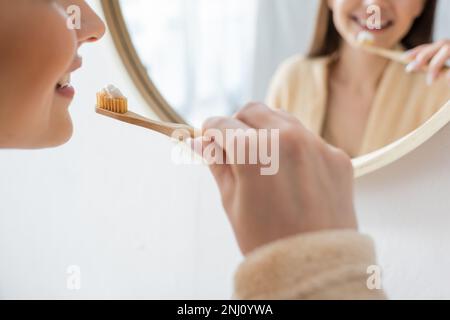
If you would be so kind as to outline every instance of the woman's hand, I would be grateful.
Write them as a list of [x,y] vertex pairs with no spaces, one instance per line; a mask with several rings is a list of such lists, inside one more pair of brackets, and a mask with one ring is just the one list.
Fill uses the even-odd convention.
[[405,68],[409,72],[419,71],[425,69],[428,71],[427,82],[430,86],[439,76],[446,76],[446,77],[450,85],[450,69],[445,69],[446,65],[450,58],[450,40],[446,39],[430,44],[422,45],[407,52],[407,57],[413,61]]
[[[263,166],[259,160],[257,165],[245,164],[220,164],[214,163],[210,167],[221,192],[222,201],[242,252],[245,255],[259,247],[277,240],[301,233],[332,229],[356,229],[357,225],[353,204],[353,170],[351,161],[345,153],[324,143],[322,139],[307,131],[297,119],[282,111],[275,111],[261,104],[252,103],[248,105],[232,118],[213,118],[206,121],[203,129],[204,135],[216,139],[209,132],[213,129],[224,134],[226,129],[272,129],[279,130],[279,142],[268,134],[270,144],[276,146],[273,150],[279,154],[279,171],[273,175],[262,175],[260,170]],[[221,142],[203,142],[203,149],[213,143],[223,152],[223,156],[229,158],[236,144],[236,140]],[[247,143],[245,146],[247,155],[251,144]],[[198,138],[194,143],[201,147]],[[270,156],[274,159],[275,153]],[[258,142],[262,142],[259,136]]]

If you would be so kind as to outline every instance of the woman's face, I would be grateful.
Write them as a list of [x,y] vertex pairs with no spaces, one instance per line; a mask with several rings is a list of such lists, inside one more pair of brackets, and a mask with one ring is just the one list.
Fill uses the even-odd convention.
[[[65,143],[72,135],[72,124],[68,109],[74,95],[74,90],[70,85],[70,74],[81,67],[82,61],[76,50],[84,43],[95,41],[101,38],[106,30],[104,24],[83,0],[0,0],[0,41],[2,45],[0,56],[0,148],[33,148],[52,147]],[[68,16],[65,9],[74,4],[80,8],[81,28],[77,31],[68,26]]]
[[[335,26],[342,37],[349,43],[354,43],[359,33],[363,31],[368,31],[373,35],[376,45],[381,47],[392,48],[402,40],[407,34],[411,28],[416,18],[422,13],[424,6],[426,0],[328,0],[329,7],[333,12],[333,18]],[[380,12],[380,25],[381,29],[373,29],[372,23],[375,19]],[[368,11],[368,8],[374,5],[378,7],[379,11]]]

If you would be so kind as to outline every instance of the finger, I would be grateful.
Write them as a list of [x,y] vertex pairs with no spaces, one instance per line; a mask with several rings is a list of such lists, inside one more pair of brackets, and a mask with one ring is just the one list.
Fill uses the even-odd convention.
[[[262,130],[268,129],[268,131],[263,132],[259,131],[259,144],[266,145],[268,149],[279,154],[280,144],[281,143],[280,138],[281,135],[286,136],[286,132],[290,133],[294,130],[297,132],[296,137],[311,137],[315,135],[305,128],[300,121],[290,114],[282,110],[274,110],[269,108],[262,104],[249,104],[236,115],[237,118],[252,127]],[[247,167],[240,167],[249,172],[241,172],[241,174],[251,175],[255,173]],[[302,141],[296,141],[295,144],[300,144]],[[262,156],[258,154],[258,155],[254,157]]]
[[289,112],[283,109],[277,108],[273,108],[269,107],[269,109],[276,113],[281,117],[287,121],[293,122],[296,123],[301,123],[299,119]]
[[260,103],[252,103],[248,104],[233,116],[244,123],[250,127],[257,129],[280,129],[285,126],[287,121],[291,121],[293,120],[284,115],[278,110],[274,110]]
[[[239,113],[236,116],[245,123],[253,127],[261,129],[266,127],[270,130],[279,130],[279,136],[287,132],[290,133],[294,129],[299,137],[312,138],[316,140],[317,136],[303,125],[300,120],[296,118],[287,112],[282,110],[274,110],[267,107],[262,104],[251,104],[247,106]],[[271,141],[271,133],[270,138],[268,137],[268,142],[272,147],[272,143],[278,143],[275,141]]]
[[442,45],[440,43],[436,43],[425,48],[418,54],[416,58],[410,65],[413,64],[414,66],[413,71],[417,71],[428,66],[429,63],[432,59],[439,51]]
[[230,165],[226,164],[226,162],[220,163],[216,163],[213,159],[209,159],[209,157],[214,155],[209,154],[210,150],[208,149],[213,148],[215,152],[222,152],[221,159],[226,159],[225,153],[221,147],[217,145],[212,141],[208,138],[202,136],[186,141],[193,151],[202,157],[207,163],[211,172],[219,187],[222,197],[225,197],[228,191],[229,185],[233,185],[233,176]]
[[189,138],[186,141],[186,142],[195,153],[202,157],[203,157],[205,148],[210,144],[213,143],[211,140],[203,136],[200,136],[193,139]]
[[[236,150],[240,147],[236,140],[249,132],[248,130],[255,130],[238,119],[225,117],[214,117],[216,118],[211,118],[206,121],[203,126],[203,134],[214,141],[216,145],[224,151],[225,156],[224,160],[229,164],[233,174],[241,174],[246,168],[245,164],[239,163],[237,158],[239,154],[237,151],[241,152],[247,158],[247,153],[249,152],[248,143],[244,144],[245,150]],[[247,142],[246,137],[243,141]]]
[[290,113],[286,111],[281,109],[278,109],[274,111],[279,114],[282,118],[293,123],[300,123],[301,125],[301,121],[298,118],[294,116]]
[[446,64],[450,57],[450,46],[443,46],[439,51],[433,58],[430,63],[429,70],[429,74],[427,80],[428,84],[430,84],[430,85],[434,82],[446,65]]
[[[191,148],[191,150],[201,157],[206,163],[209,167],[214,177],[218,183],[226,178],[230,174],[231,174],[229,165],[226,164],[226,161],[218,161],[221,163],[217,163],[216,159],[225,159],[226,156],[223,150],[220,146],[216,145],[214,141],[211,141],[211,139],[202,135],[193,139],[189,138],[185,141],[187,145]],[[215,152],[219,152],[219,156],[217,158]]]
[[[224,163],[214,163],[208,166],[219,188],[223,200],[225,200],[228,195],[232,189],[235,183],[234,175],[232,169],[231,165]],[[225,152],[218,145],[216,149],[223,153],[222,157],[225,158],[226,156]]]
[[[228,200],[230,196],[232,196],[233,192],[236,183],[235,176],[230,165],[225,163],[221,164],[213,164],[209,165],[209,169],[218,187],[219,191],[221,195],[222,201],[225,204]],[[220,147],[218,148],[223,151]]]
[[424,44],[410,50],[406,51],[404,55],[407,60],[411,60],[411,61],[415,60],[418,54],[425,48],[429,46],[429,44]]
[[228,130],[237,130],[239,129],[244,130],[248,130],[252,128],[238,119],[226,117],[214,117],[210,118],[204,122],[202,130],[204,136],[214,141],[226,151],[226,146],[224,142]]

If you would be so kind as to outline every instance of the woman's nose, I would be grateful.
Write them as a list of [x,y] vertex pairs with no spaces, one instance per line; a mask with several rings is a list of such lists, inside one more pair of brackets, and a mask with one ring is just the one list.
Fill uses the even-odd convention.
[[81,28],[77,31],[77,35],[78,41],[80,45],[87,42],[94,42],[100,40],[104,35],[106,31],[106,27],[105,24],[95,12],[87,4],[81,9],[82,13],[81,20]]

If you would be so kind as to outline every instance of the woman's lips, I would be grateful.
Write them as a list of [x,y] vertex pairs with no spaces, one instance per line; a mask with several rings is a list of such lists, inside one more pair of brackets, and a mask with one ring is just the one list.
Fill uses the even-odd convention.
[[57,84],[55,90],[58,94],[64,97],[71,99],[73,98],[75,94],[75,90],[70,83],[71,79],[70,78],[71,72],[73,72],[82,67],[82,59],[81,57],[77,55],[69,69],[67,74],[64,75]]
[[367,19],[363,19],[352,15],[351,20],[362,29],[365,31],[372,32],[380,32],[384,31],[392,26],[395,23],[391,20],[389,20],[381,21],[380,25],[376,27],[369,27],[369,23],[368,23]]
[[68,85],[63,87],[59,86],[56,87],[56,92],[60,95],[66,98],[72,99],[75,95],[75,89],[70,85]]

